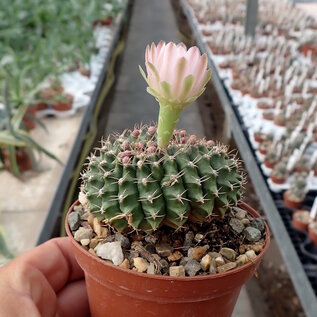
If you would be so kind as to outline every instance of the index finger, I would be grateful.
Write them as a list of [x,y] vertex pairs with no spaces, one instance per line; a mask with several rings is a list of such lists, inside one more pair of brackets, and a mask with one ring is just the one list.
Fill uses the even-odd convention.
[[56,293],[64,287],[69,282],[75,281],[83,278],[84,274],[77,262],[71,248],[71,242],[69,238],[65,237],[63,238],[57,238],[50,240],[30,251],[20,257],[23,261],[42,272]]

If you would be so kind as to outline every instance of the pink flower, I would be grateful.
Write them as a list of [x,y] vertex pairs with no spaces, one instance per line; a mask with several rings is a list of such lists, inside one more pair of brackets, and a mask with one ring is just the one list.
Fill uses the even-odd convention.
[[177,45],[172,42],[166,43],[162,41],[156,46],[153,42],[151,46],[147,46],[145,54],[145,61],[147,77],[140,66],[141,73],[148,84],[147,91],[157,99],[160,104],[168,105],[172,107],[181,108],[192,103],[204,92],[205,87],[211,76],[211,71],[208,67],[208,62],[206,54],[201,55],[199,49],[195,46],[187,50],[186,46],[182,43]]

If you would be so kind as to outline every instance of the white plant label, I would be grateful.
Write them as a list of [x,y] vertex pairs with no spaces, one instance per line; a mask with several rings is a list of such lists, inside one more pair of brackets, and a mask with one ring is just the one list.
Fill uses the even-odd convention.
[[310,216],[312,220],[315,220],[317,215],[317,196],[316,196],[310,212]]

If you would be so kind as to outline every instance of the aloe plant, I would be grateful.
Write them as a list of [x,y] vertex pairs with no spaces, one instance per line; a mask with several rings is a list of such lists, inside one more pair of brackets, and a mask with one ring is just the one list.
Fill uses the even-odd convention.
[[12,171],[15,176],[19,176],[20,174],[16,158],[16,147],[22,147],[27,148],[30,152],[31,155],[34,159],[33,151],[43,152],[43,153],[51,158],[56,160],[61,163],[59,159],[53,154],[47,150],[38,143],[32,138],[28,132],[20,128],[23,117],[24,116],[28,106],[28,103],[22,103],[17,110],[13,115],[10,105],[8,95],[8,86],[7,81],[3,89],[2,100],[5,107],[5,111],[7,122],[7,130],[0,131],[0,146],[5,148],[9,154],[11,166]]

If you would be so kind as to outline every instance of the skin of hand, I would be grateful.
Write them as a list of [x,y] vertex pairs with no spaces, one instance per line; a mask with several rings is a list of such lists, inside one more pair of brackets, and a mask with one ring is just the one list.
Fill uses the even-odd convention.
[[77,263],[73,255],[71,248],[71,241],[67,238],[55,238],[29,251],[13,260],[9,263],[0,268],[0,317],[23,317],[27,316],[32,317],[85,317],[90,316],[87,294],[84,279],[84,273]]

